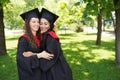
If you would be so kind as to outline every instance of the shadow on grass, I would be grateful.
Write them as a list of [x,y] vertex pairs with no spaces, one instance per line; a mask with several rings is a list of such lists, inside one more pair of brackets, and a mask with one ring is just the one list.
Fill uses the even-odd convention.
[[89,48],[87,49],[104,49],[110,51],[114,51],[115,50],[114,41],[115,40],[112,40],[108,42],[103,41],[101,42],[101,46],[99,46],[95,45],[95,42],[97,41],[93,40],[87,40],[80,43],[81,44],[82,44],[87,47]]
[[77,36],[74,32],[74,34],[69,33],[65,33],[67,34],[59,34],[60,41],[61,40],[68,40]]
[[95,33],[86,33],[86,35],[98,35]]
[[9,41],[10,40],[18,40],[19,36],[15,36],[13,37],[9,37],[5,39]]
[[59,36],[75,36],[75,34],[67,33],[65,34],[59,34]]
[[[85,40],[81,42],[74,41],[62,44],[63,49],[65,57],[66,57],[67,61],[70,65],[71,69],[72,68],[74,80],[119,80],[120,78],[120,69],[115,67],[115,63],[113,59],[101,59],[97,61],[94,59],[96,56],[92,51],[92,50],[103,49],[109,51],[114,51],[114,41],[111,41],[107,42],[103,41],[102,42],[101,46],[96,46],[95,44],[95,40]],[[2,56],[0,56],[0,80],[17,80],[17,72],[15,58],[16,48],[12,48],[14,49],[7,49],[8,55]],[[60,37],[63,39],[73,40],[72,39],[71,37],[75,37],[77,35],[73,34],[60,34]],[[8,40],[15,40],[18,38],[8,38]],[[90,61],[93,60],[95,61]],[[93,35],[92,33],[91,35]],[[6,76],[7,75],[9,76]]]
[[16,64],[16,59],[15,58],[16,54],[16,50],[14,47],[13,49],[9,49],[7,50],[8,54],[6,55],[0,56],[0,80],[18,80],[18,76]]
[[[115,63],[113,59],[103,59],[97,60],[99,61],[94,60],[95,55],[93,54],[91,50],[98,49],[104,49],[110,51],[114,51],[114,45],[113,41],[108,42],[104,42],[103,40],[101,48],[100,46],[98,46],[94,45],[95,41],[93,40],[89,40],[87,41],[79,42],[75,42],[64,44],[62,45],[65,57],[66,57],[67,61],[70,65],[71,69],[72,68],[74,80],[119,80],[120,78],[120,69],[115,66]],[[87,47],[86,49],[81,49],[81,46],[79,45],[83,45]],[[90,56],[85,56],[88,55]],[[93,60],[95,61],[90,61]]]

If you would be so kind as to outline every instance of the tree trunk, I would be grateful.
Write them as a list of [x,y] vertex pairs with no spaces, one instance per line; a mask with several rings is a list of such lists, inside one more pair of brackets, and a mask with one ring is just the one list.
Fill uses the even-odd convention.
[[97,20],[98,24],[98,29],[97,36],[96,45],[101,45],[101,38],[102,26],[102,11],[100,9],[100,13],[99,13],[97,18],[98,22]]
[[3,12],[3,7],[0,3],[0,55],[4,55],[7,54],[6,51],[5,36],[4,31],[4,26],[3,17],[4,19]]
[[113,17],[112,15],[111,18],[113,23],[114,29],[114,33],[116,28],[116,23],[114,18]]
[[[120,9],[116,9],[118,10],[115,10],[116,22],[115,36],[115,52],[116,56],[115,54],[116,58],[116,64],[119,68],[120,66]],[[115,2],[115,6],[119,5],[117,4],[119,0],[114,0]]]

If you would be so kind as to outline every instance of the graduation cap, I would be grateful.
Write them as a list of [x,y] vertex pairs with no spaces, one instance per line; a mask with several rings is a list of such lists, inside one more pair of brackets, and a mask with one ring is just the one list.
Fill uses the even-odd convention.
[[27,20],[29,20],[34,17],[35,18],[39,18],[39,13],[40,15],[38,8],[34,8],[36,9],[33,9],[27,12],[23,13],[20,15],[24,21]]
[[54,23],[57,19],[59,16],[51,12],[44,8],[42,8],[40,17],[43,18],[47,19],[51,24],[55,24]]

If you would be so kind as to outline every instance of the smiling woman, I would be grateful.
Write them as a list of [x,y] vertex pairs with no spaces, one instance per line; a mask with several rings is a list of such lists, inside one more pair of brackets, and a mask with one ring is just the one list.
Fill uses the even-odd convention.
[[[48,59],[52,57],[53,56],[52,54],[48,54],[48,53],[44,51],[42,53],[40,50],[40,42],[39,37],[40,33],[39,28],[39,12],[38,8],[34,8],[36,9],[31,10],[20,15],[23,19],[25,22],[24,28],[25,32],[18,40],[17,54],[16,58],[17,62],[17,66],[19,78],[19,80],[40,80],[41,76],[41,69],[39,68],[40,66],[39,67],[40,58],[43,58]],[[24,52],[28,52],[30,54],[24,54]]]
[[31,25],[30,28],[33,35],[35,36],[37,31],[38,31],[39,27],[39,18],[31,18],[29,24]]
[[40,21],[40,27],[41,33],[43,33],[47,31],[50,27],[49,25],[51,24],[44,18],[41,18]]
[[60,43],[59,38],[56,34],[54,30],[54,23],[57,19],[59,17],[55,14],[51,12],[44,8],[42,8],[40,20],[40,29],[42,33],[41,38],[41,46],[40,46],[43,51],[45,50],[46,51],[50,53],[53,53],[54,55],[53,59],[51,60],[41,59],[40,62],[40,67],[42,71],[41,78],[41,80],[73,80],[72,75],[72,71],[67,62],[63,54],[63,53]]

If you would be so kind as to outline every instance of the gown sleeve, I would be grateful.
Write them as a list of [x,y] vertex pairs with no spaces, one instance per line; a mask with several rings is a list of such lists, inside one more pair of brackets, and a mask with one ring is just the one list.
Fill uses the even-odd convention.
[[52,54],[54,54],[54,58],[52,60],[42,59],[40,61],[40,68],[45,72],[49,70],[53,65],[54,67],[54,65],[57,61],[60,51],[60,44],[58,40],[54,38],[49,35],[47,36],[46,45],[46,51]]
[[25,71],[30,72],[28,73],[32,73],[32,68],[40,67],[39,66],[39,61],[36,55],[29,57],[25,57],[23,56],[23,52],[28,51],[29,51],[29,43],[27,39],[23,38],[21,38],[18,42],[17,55],[16,57],[18,68],[20,72]]

